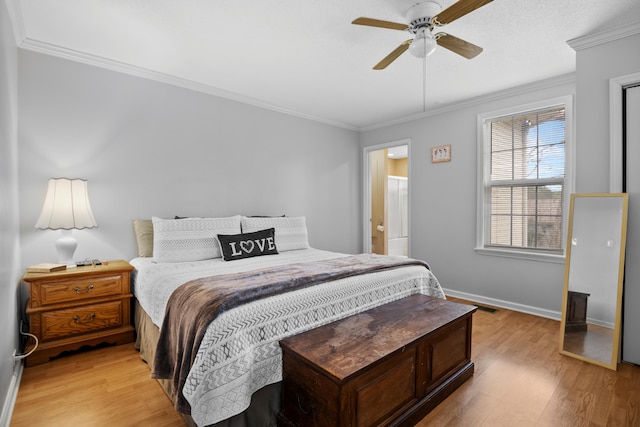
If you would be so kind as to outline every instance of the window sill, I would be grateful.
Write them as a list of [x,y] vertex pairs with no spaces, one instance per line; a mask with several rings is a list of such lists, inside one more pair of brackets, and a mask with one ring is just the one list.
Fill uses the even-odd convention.
[[480,255],[496,256],[500,257],[522,259],[534,261],[565,264],[565,256],[563,255],[552,254],[510,250],[493,248],[476,247],[475,250]]

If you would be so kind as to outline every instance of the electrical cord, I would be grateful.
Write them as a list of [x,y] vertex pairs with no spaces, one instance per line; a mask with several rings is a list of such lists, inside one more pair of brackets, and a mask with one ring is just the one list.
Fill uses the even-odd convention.
[[14,361],[19,361],[24,359],[33,353],[37,348],[39,344],[38,337],[28,332],[24,332],[22,329],[23,322],[21,319],[19,331],[21,335],[26,336],[32,337],[35,341],[35,346],[28,353],[21,355],[16,354],[14,357]]

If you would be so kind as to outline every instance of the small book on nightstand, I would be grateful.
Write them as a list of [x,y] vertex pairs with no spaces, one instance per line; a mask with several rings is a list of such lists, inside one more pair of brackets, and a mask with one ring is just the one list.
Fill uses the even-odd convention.
[[66,269],[66,264],[48,263],[41,263],[39,264],[33,265],[26,268],[26,272],[31,273],[46,273],[64,270]]

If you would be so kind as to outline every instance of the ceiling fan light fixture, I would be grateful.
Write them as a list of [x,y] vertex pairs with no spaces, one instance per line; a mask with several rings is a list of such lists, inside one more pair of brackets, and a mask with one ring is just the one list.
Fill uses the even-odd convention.
[[418,58],[424,58],[434,52],[436,48],[437,44],[436,40],[426,31],[422,31],[417,34],[415,38],[411,43],[409,47],[409,50],[412,55]]
[[435,51],[437,45],[468,59],[472,59],[482,52],[482,48],[445,32],[431,33],[434,29],[450,23],[493,1],[494,0],[458,0],[443,11],[440,4],[432,0],[424,0],[415,4],[408,9],[406,15],[406,24],[363,17],[355,19],[352,24],[397,30],[410,32],[415,38],[406,40],[373,67],[374,70],[383,70],[404,53],[408,49],[413,56],[423,59]]

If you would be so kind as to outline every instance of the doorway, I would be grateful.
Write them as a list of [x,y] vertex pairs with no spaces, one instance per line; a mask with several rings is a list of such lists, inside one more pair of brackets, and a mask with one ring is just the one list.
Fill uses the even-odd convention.
[[640,113],[640,72],[610,79],[610,168],[610,193],[626,192],[629,196],[625,267],[622,318],[621,360],[629,363],[640,364],[640,338],[637,333],[640,317],[637,307],[640,301],[640,229],[634,220],[640,211],[640,174],[636,165],[640,160],[640,126],[636,118]]
[[[624,286],[624,310],[622,349],[622,360],[636,364],[640,364],[640,338],[637,331],[640,324],[640,314],[637,309],[640,296],[640,228],[637,222],[630,219],[627,230],[627,247]],[[640,83],[624,88],[623,95],[623,186],[622,191],[629,194],[629,218],[639,219],[640,207],[640,173],[637,166],[640,161],[640,124],[637,119],[640,115]]]
[[365,184],[364,211],[364,252],[388,255],[409,256],[409,166],[410,162],[409,149],[409,139],[371,147],[365,147],[364,158],[364,180]]

